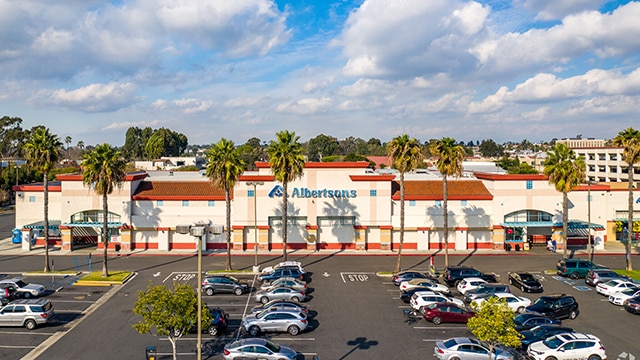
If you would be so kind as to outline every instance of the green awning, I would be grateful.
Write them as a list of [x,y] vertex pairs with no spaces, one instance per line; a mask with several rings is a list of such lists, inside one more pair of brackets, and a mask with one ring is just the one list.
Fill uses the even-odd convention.
[[[590,226],[591,229],[604,229],[606,228],[602,225],[594,223],[589,223],[585,221],[579,220],[569,220],[567,223],[567,228],[570,229],[586,229]],[[558,222],[553,224],[553,226],[558,227],[562,227],[564,223],[560,222]]]
[[[44,221],[39,221],[37,222],[25,225],[21,228],[40,230],[44,230],[45,224],[44,226]],[[61,220],[50,220],[49,223],[49,227],[48,225],[49,230],[59,230],[61,224]]]
[[506,222],[501,224],[501,226],[508,227],[549,227],[553,226],[553,222],[530,221],[532,222]]
[[[78,222],[76,223],[67,223],[63,224],[64,226],[73,227],[89,227],[93,228],[97,227],[101,227],[103,226],[103,222]],[[119,228],[125,225],[121,222],[108,222],[107,226],[110,228]]]

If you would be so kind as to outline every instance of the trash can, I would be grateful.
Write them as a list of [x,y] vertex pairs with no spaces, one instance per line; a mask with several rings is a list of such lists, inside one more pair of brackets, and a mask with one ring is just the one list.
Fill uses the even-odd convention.
[[21,229],[17,228],[14,228],[12,231],[12,243],[15,244],[20,244],[22,241],[22,233]]
[[520,251],[520,246],[521,245],[517,244],[515,246],[515,251],[518,252]]
[[156,360],[156,347],[154,346],[147,346],[145,351],[147,360]]
[[505,246],[505,251],[511,251],[511,244],[505,243],[504,248]]

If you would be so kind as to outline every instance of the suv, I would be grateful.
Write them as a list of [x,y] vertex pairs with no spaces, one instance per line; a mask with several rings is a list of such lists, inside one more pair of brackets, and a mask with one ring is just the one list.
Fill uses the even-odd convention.
[[583,278],[586,277],[588,271],[594,269],[607,269],[606,267],[596,264],[588,260],[576,259],[562,259],[557,262],[556,267],[557,274],[563,276],[567,276],[573,279]]
[[274,310],[272,311],[264,311],[254,315],[247,315],[242,322],[241,327],[252,336],[258,336],[260,332],[266,331],[287,332],[291,335],[294,336],[298,335],[301,331],[305,330],[308,325],[307,315],[304,313],[299,311],[283,310]]
[[13,300],[18,297],[16,289],[12,285],[4,284],[5,285],[0,285],[0,304],[3,306],[7,304]]
[[269,273],[261,274],[258,279],[260,281],[264,284],[277,279],[284,277],[290,277],[302,280],[304,280],[304,275],[299,269],[295,268],[285,267],[281,267]]
[[535,342],[530,344],[527,352],[529,356],[536,360],[547,359],[557,359],[561,360],[568,359],[606,359],[606,355],[604,347],[598,338],[592,335],[581,333],[567,333],[555,335],[542,341]]
[[10,285],[14,287],[20,296],[25,298],[34,297],[39,297],[45,293],[45,287],[41,285],[35,284],[30,284],[19,278],[12,278],[10,279],[4,279],[0,281],[0,286],[6,285]]
[[452,303],[464,308],[465,304],[460,300],[456,298],[443,295],[442,294],[430,291],[421,291],[413,294],[410,301],[410,304],[413,309],[418,311],[424,306],[434,303]]
[[469,303],[475,300],[488,297],[497,293],[510,293],[510,289],[509,285],[504,284],[492,283],[487,283],[479,285],[477,288],[468,291],[464,293],[464,300]]
[[575,319],[579,313],[579,307],[574,297],[566,294],[556,294],[552,295],[540,296],[533,304],[527,307],[525,311],[536,313],[548,317],[556,319],[566,318]]
[[0,309],[0,326],[23,326],[31,331],[39,325],[43,325],[51,321],[55,315],[53,306],[49,300],[43,299],[20,299],[22,300],[17,300],[5,306]]
[[207,276],[202,282],[202,290],[206,295],[211,296],[217,293],[232,293],[239,296],[244,293],[249,291],[249,286],[246,282],[242,282],[235,278],[231,276],[225,275],[215,275],[213,276]]
[[612,270],[608,269],[592,269],[587,272],[585,279],[585,283],[588,285],[595,286],[599,283],[603,283],[610,280],[617,279],[625,280],[629,280],[629,278],[625,276],[619,274]]
[[470,267],[446,267],[444,271],[443,278],[447,285],[452,286],[457,286],[458,282],[465,278],[471,277],[475,277],[480,278],[488,282],[494,283],[496,282],[496,278],[494,274],[487,274],[480,272],[480,271]]

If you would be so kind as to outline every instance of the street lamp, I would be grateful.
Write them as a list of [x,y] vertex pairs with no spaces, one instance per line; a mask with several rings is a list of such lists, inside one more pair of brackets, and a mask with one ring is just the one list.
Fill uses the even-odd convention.
[[253,186],[254,208],[254,252],[255,254],[253,271],[256,272],[258,271],[258,237],[257,214],[257,185],[264,185],[264,182],[256,181],[248,182],[247,183],[248,186]]
[[587,213],[588,221],[588,229],[587,227],[588,235],[588,244],[587,250],[589,254],[590,258],[590,261],[593,261],[593,255],[594,257],[593,248],[591,234],[591,200],[592,202],[591,195],[591,185],[593,184],[597,184],[597,182],[592,182],[589,178],[587,181],[588,192],[588,196],[587,200],[588,202],[588,215]]

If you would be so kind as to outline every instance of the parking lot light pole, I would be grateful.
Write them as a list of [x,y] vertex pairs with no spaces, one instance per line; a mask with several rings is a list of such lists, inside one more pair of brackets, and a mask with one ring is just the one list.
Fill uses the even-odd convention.
[[256,272],[258,271],[258,237],[257,214],[257,185],[264,185],[265,182],[253,181],[251,182],[247,182],[247,186],[253,186],[254,208],[254,253],[255,253],[253,270]]
[[198,225],[190,227],[190,232],[192,236],[197,237],[197,300],[198,304],[197,321],[197,359],[201,360],[202,358],[202,288],[202,238],[205,233],[205,225]]
[[592,246],[591,225],[591,201],[592,203],[591,194],[591,185],[593,184],[597,184],[597,182],[593,182],[589,179],[588,181],[587,179],[588,195],[587,199],[588,203],[588,215],[587,213],[588,221],[588,229],[587,227],[588,235],[588,246],[587,250],[590,258],[590,261],[593,261],[594,251],[593,244]]

